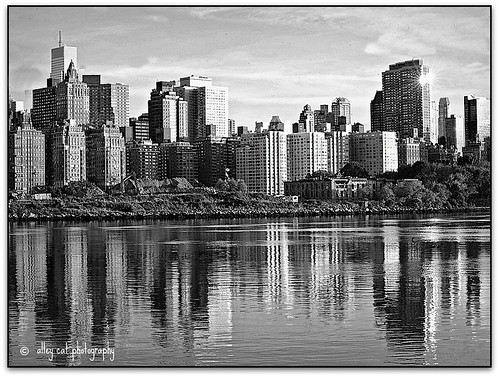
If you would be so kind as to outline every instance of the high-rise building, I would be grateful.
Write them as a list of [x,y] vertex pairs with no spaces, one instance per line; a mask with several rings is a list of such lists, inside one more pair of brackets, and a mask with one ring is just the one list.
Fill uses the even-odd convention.
[[163,180],[169,178],[184,178],[193,183],[197,181],[198,175],[198,167],[197,152],[194,146],[188,142],[176,142],[172,143],[164,143],[159,146],[159,178]]
[[75,119],[71,119],[63,125],[56,127],[52,132],[52,184],[56,186],[64,186],[72,182],[86,180],[86,146],[85,135],[82,127]]
[[138,179],[148,178],[153,179],[157,179],[159,175],[158,163],[159,157],[159,148],[158,144],[154,143],[150,140],[134,140],[126,144],[126,167],[127,175],[133,174]]
[[56,116],[57,111],[56,100],[56,87],[46,87],[46,88],[33,89],[33,106],[31,113],[33,127],[38,130],[46,131],[55,126],[57,117]]
[[24,99],[24,110],[31,112],[31,110],[33,106],[33,90],[29,89],[27,90],[25,90]]
[[327,146],[327,171],[335,174],[339,173],[342,168],[349,162],[349,145],[350,133],[343,131],[333,131],[325,133],[325,135]]
[[228,117],[228,89],[224,87],[213,86],[211,78],[203,76],[191,76],[180,78],[180,85],[175,88],[176,93],[184,99],[188,104],[188,140],[193,141],[199,138],[203,138],[207,136],[206,132],[208,128],[213,136],[225,137],[229,136]]
[[416,59],[389,65],[389,70],[382,73],[384,116],[384,129],[387,131],[397,131],[399,138],[414,137],[414,129],[418,129],[418,133],[426,142],[430,142],[430,89],[429,68],[423,64],[423,59]]
[[237,134],[236,125],[236,123],[234,119],[228,119],[228,123],[229,135],[232,136]]
[[14,130],[9,133],[9,146],[8,150],[9,160],[9,189],[11,190],[29,193],[36,187],[45,185],[45,136],[41,131],[35,130],[32,126],[30,116],[28,112],[19,112],[20,121]]
[[306,132],[304,133],[293,133],[287,135],[287,157],[288,181],[294,181],[306,178],[307,174],[311,174],[319,170],[328,171],[328,154],[327,145],[324,132]]
[[149,132],[149,117],[148,113],[144,113],[137,118],[130,118],[129,123],[133,131],[133,140],[146,140],[150,139]]
[[59,123],[61,123],[69,119],[75,120],[77,125],[88,125],[90,121],[89,104],[89,89],[86,83],[80,82],[76,68],[73,62],[70,62],[64,81],[57,84],[56,91],[56,118]]
[[284,194],[284,183],[287,179],[287,157],[286,136],[283,131],[273,130],[264,130],[263,132],[246,134],[241,137],[241,145],[236,151],[236,178],[242,180],[246,183],[247,187],[250,192],[261,192],[270,195],[280,195]]
[[449,98],[445,97],[439,99],[438,121],[438,139],[439,139],[446,136],[445,131],[445,119],[449,116],[450,112],[450,103]]
[[184,140],[188,138],[188,114],[187,103],[173,91],[175,85],[175,81],[170,82],[158,81],[156,84],[156,88],[151,91],[150,98],[148,102],[148,107],[150,134],[152,141],[157,143],[170,142],[174,142],[178,140]]
[[299,119],[299,123],[304,125],[303,126],[304,132],[314,132],[315,128],[314,112],[312,111],[311,106],[307,104],[303,107],[303,111],[300,114]]
[[86,144],[87,179],[95,183],[100,187],[104,189],[112,187],[120,183],[126,177],[126,159],[125,142],[119,128],[112,121],[108,121],[104,126],[94,129],[87,130]]
[[464,121],[461,116],[450,115],[450,117],[446,118],[445,123],[445,144],[446,148],[450,148],[454,147],[458,153],[462,154],[462,149],[466,145]]
[[52,86],[56,86],[60,82],[64,81],[66,70],[72,60],[76,70],[78,66],[77,61],[77,49],[78,48],[64,45],[61,43],[60,34],[59,36],[59,46],[51,50],[51,70],[50,77],[52,80]]
[[100,75],[83,75],[83,82],[86,83],[89,89],[89,114],[90,124],[99,127],[111,121],[119,127],[127,127],[129,123],[129,86],[121,83],[111,84],[101,84]]
[[327,116],[329,111],[327,103],[322,105],[320,105],[320,109],[318,110],[314,110],[314,130],[317,132],[326,132],[327,130]]
[[204,138],[197,139],[194,144],[198,153],[197,160],[198,158],[198,180],[203,184],[209,186],[215,186],[219,179],[225,179],[226,175],[226,170],[229,165],[229,161],[227,161],[226,144],[227,138],[210,135]]
[[280,120],[279,116],[272,116],[271,121],[270,121],[268,130],[271,131],[284,131],[284,123]]
[[490,127],[490,99],[471,95],[464,97],[464,107],[465,129],[465,133],[466,141],[474,142],[478,141],[482,142],[486,138],[491,136]]
[[416,162],[421,160],[421,143],[419,139],[410,138],[398,139],[398,166],[408,165],[412,165]]
[[438,144],[438,129],[439,113],[439,109],[437,106],[437,102],[435,101],[431,101],[430,106],[430,142],[434,144]]
[[[228,137],[228,89],[224,87],[212,86],[198,87],[198,99],[197,103],[198,115],[198,124],[201,128],[202,131],[206,125],[211,125],[215,127],[212,131],[212,135],[223,137]],[[202,133],[202,137],[206,135]]]
[[362,165],[368,171],[370,175],[375,175],[389,171],[397,171],[398,167],[398,153],[396,132],[379,131],[374,132],[360,133],[352,133],[350,136],[350,162],[356,162]]
[[343,97],[338,97],[333,100],[331,107],[331,116],[332,130],[344,130],[341,126],[347,125],[351,125],[351,107],[350,103],[348,99]]
[[383,91],[377,91],[370,105],[371,125],[371,131],[384,131],[384,118]]

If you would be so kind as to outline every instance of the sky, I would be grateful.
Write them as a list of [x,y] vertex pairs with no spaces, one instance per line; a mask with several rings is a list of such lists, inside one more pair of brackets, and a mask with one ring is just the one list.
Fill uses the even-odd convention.
[[254,127],[255,121],[263,121],[266,126],[273,115],[278,115],[287,126],[297,121],[304,106],[309,103],[314,110],[338,97],[347,97],[351,104],[352,121],[370,125],[370,102],[381,85],[381,75],[390,64],[415,58],[422,58],[434,77],[431,89],[432,101],[449,96],[452,114],[463,115],[463,96],[471,94],[490,98],[490,8],[480,7],[245,7],[10,7],[8,16],[9,90],[15,100],[24,100],[24,90],[44,87],[50,72],[50,50],[58,45],[58,30],[62,31],[63,44],[78,47],[78,63],[80,74],[100,74],[104,83],[118,82],[130,85],[130,117],[136,117],[147,110],[148,96],[158,80],[175,80],[190,75],[210,76],[214,85],[229,87],[229,118],[235,119],[237,125]]

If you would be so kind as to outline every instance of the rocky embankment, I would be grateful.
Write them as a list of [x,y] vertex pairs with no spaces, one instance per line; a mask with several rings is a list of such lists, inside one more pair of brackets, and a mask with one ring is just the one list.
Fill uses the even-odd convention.
[[297,203],[287,201],[283,198],[278,198],[259,194],[255,195],[243,195],[235,193],[172,193],[168,194],[132,196],[124,195],[103,195],[96,197],[81,197],[71,196],[42,200],[10,200],[8,215],[10,221],[86,220],[139,219],[147,218],[168,219],[191,218],[224,218],[269,217],[318,216],[364,214],[415,213],[461,211],[475,210],[480,211],[487,210],[487,207],[457,208],[448,206],[440,208],[412,208],[397,206],[387,206],[375,201],[357,203],[349,202],[308,201]]

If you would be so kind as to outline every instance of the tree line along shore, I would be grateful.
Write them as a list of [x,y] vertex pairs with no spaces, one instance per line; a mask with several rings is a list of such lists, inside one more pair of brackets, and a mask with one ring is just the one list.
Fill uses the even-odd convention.
[[386,184],[382,185],[375,191],[367,190],[355,200],[330,201],[308,200],[294,202],[287,198],[247,192],[246,186],[240,182],[221,182],[214,188],[193,188],[162,186],[157,182],[153,182],[142,193],[104,192],[90,182],[79,182],[60,188],[50,188],[50,198],[41,200],[29,199],[9,199],[8,215],[9,221],[55,220],[135,219],[152,218],[164,219],[205,218],[280,217],[367,214],[411,213],[491,210],[490,165],[486,163],[478,165],[453,165],[418,163],[416,164],[399,168],[398,172],[386,173],[378,177],[386,180]]

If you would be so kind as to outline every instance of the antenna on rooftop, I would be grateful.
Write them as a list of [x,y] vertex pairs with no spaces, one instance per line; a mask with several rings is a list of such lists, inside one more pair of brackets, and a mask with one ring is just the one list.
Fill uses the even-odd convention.
[[62,44],[62,40],[61,31],[59,31],[59,46],[60,48]]

